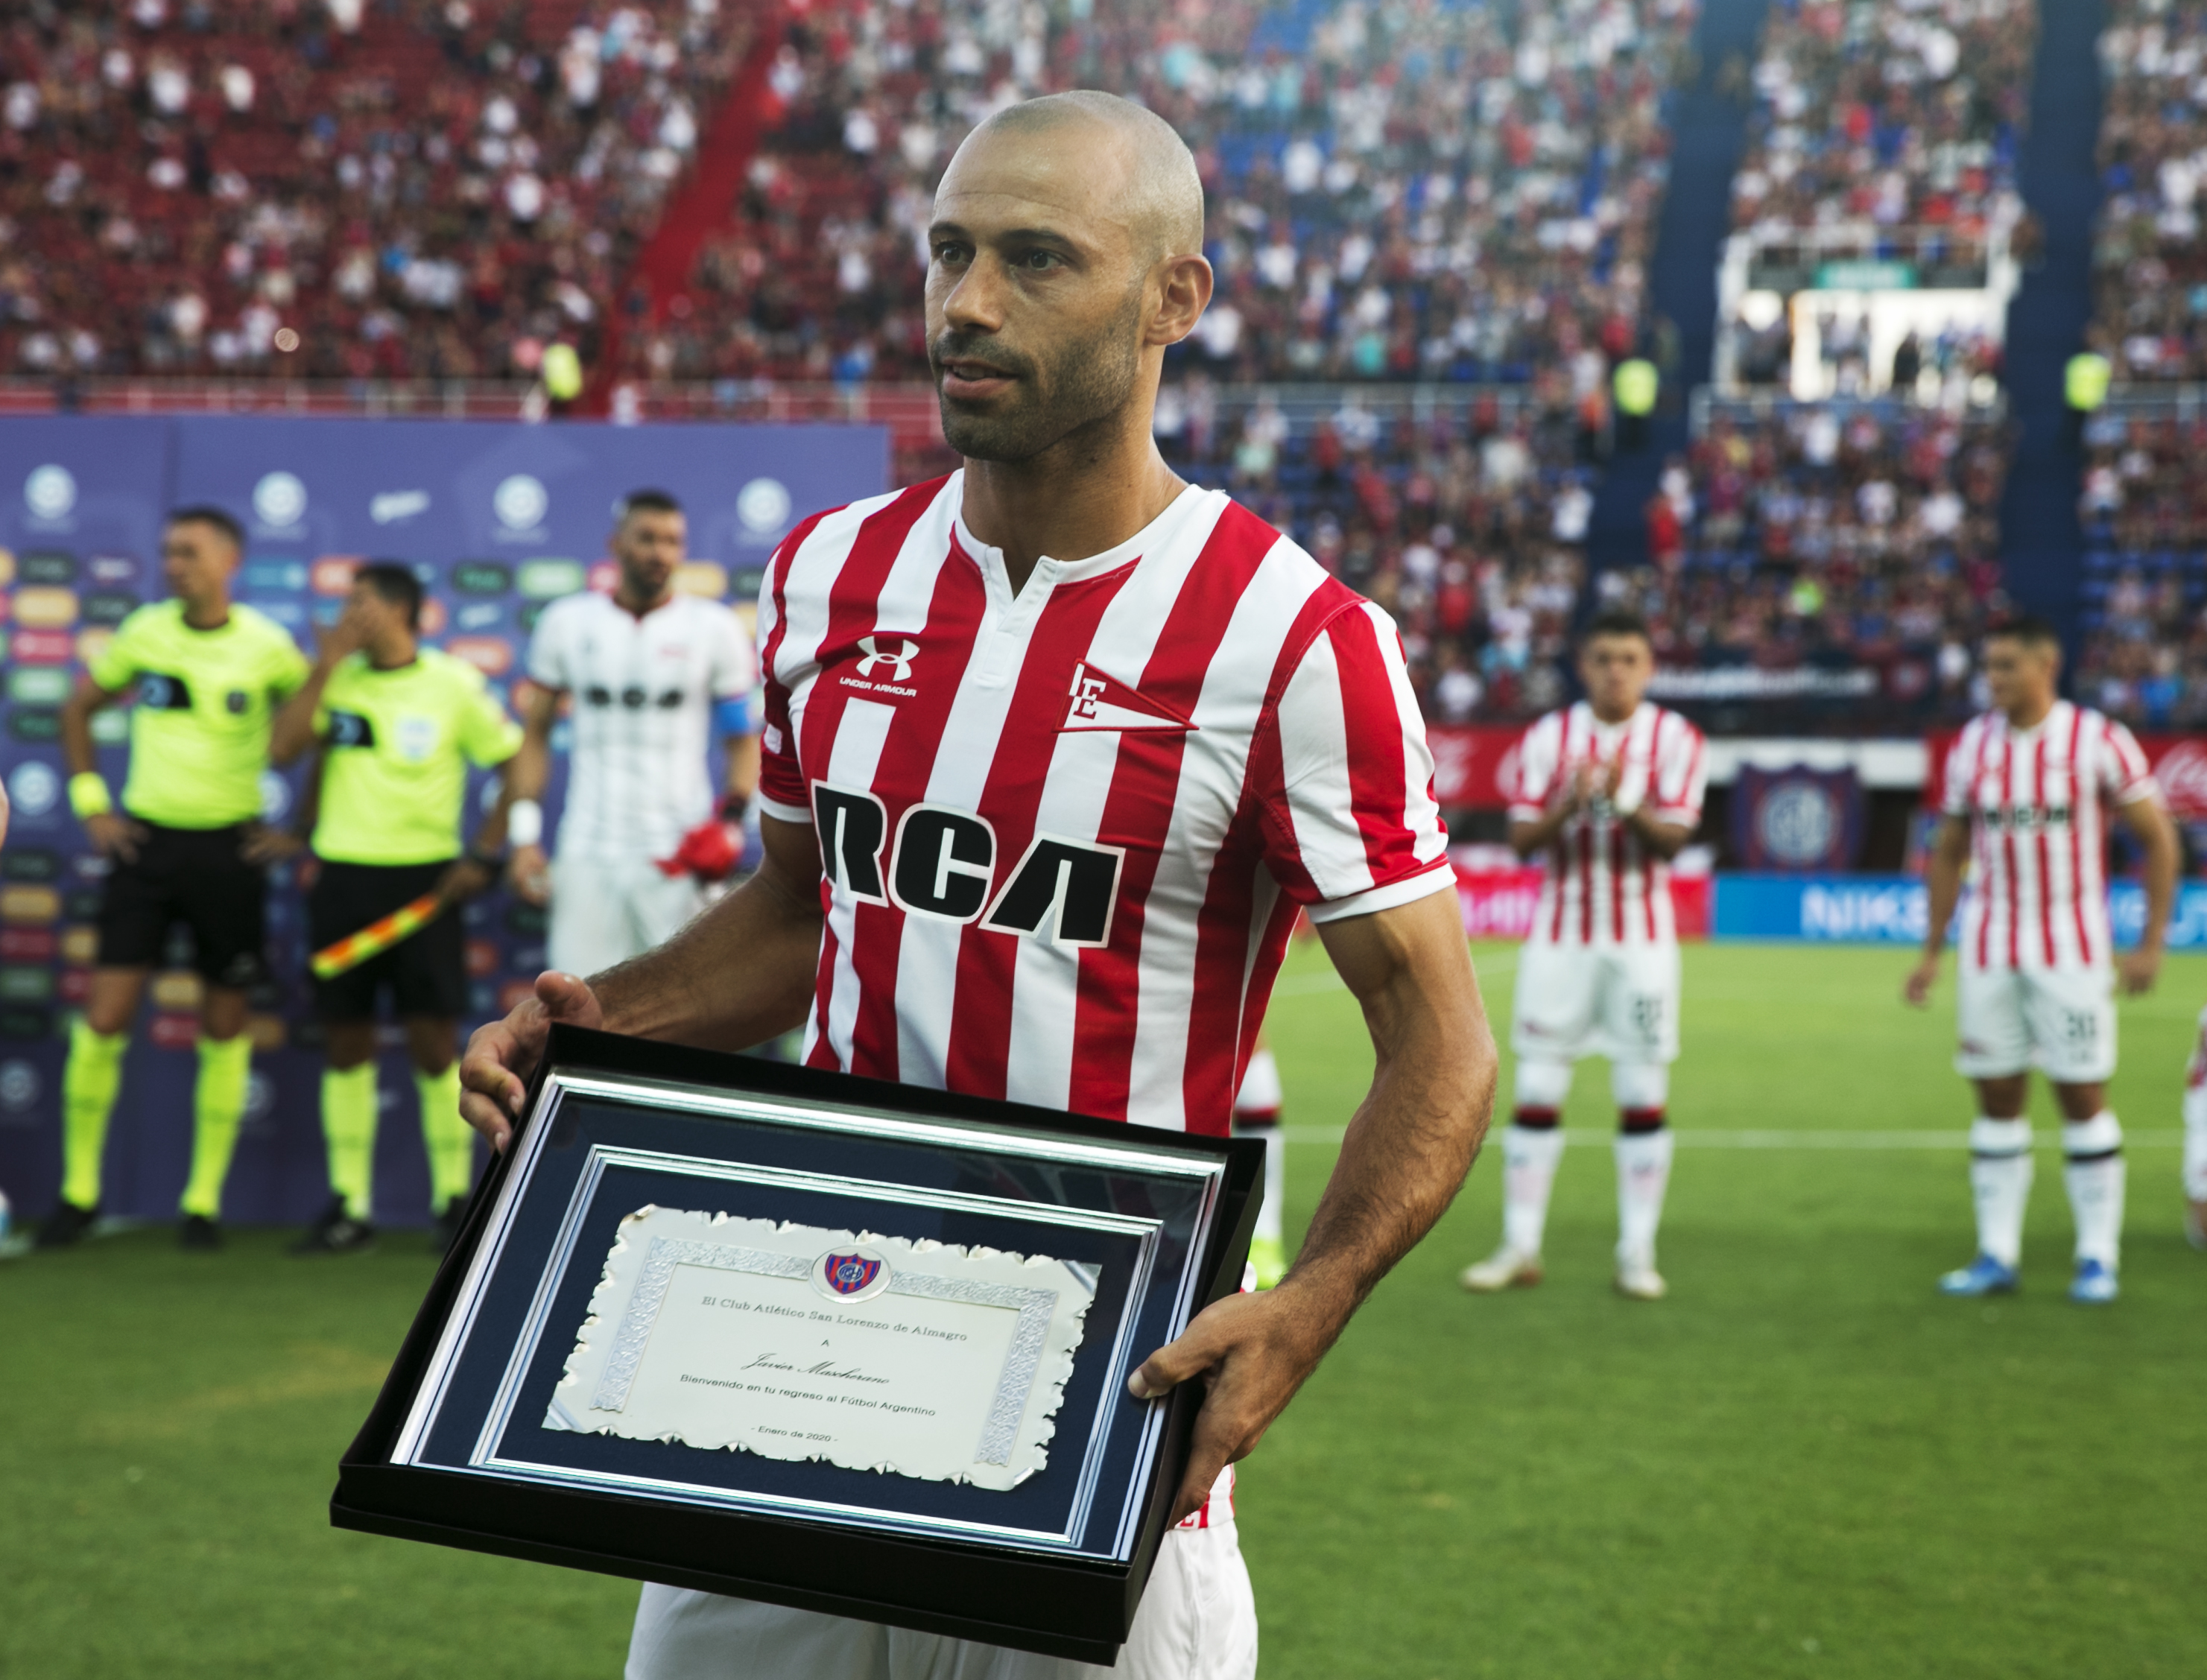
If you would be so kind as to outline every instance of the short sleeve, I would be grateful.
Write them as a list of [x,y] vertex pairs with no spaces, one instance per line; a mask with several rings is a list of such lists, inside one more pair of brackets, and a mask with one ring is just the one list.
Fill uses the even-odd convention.
[[810,825],[813,820],[810,796],[801,766],[791,715],[790,692],[775,672],[771,656],[781,613],[776,594],[779,581],[784,578],[798,538],[794,535],[786,541],[763,585],[757,616],[757,645],[769,652],[761,661],[761,684],[763,702],[760,736],[761,770],[755,804],[763,814],[787,822]]
[[564,603],[555,603],[541,616],[531,637],[525,668],[530,681],[547,689],[565,690],[575,687],[569,649],[570,639],[567,628],[576,614]]
[[1446,835],[1432,792],[1433,762],[1393,624],[1376,605],[1362,602],[1336,615],[1307,647],[1253,744],[1253,768],[1262,805],[1265,862],[1287,894],[1318,923],[1376,912],[1454,887],[1446,857]]
[[458,742],[469,762],[481,768],[503,763],[518,750],[523,738],[521,726],[511,718],[481,675],[473,667],[462,665],[458,668],[465,673],[458,730]]
[[1515,766],[1506,777],[1507,816],[1513,822],[1538,822],[1545,814],[1559,764],[1562,714],[1552,712],[1536,721],[1520,739],[1514,754]]
[[1971,810],[1971,773],[1967,753],[1972,744],[1973,731],[1965,729],[1948,749],[1944,774],[1941,810],[1947,818],[1968,818]]
[[724,607],[714,611],[709,664],[710,692],[715,700],[738,699],[748,696],[757,684],[757,660],[750,638],[736,613]]
[[280,626],[272,626],[267,689],[278,700],[288,698],[303,687],[312,668],[303,652]]
[[1683,718],[1671,713],[1663,718],[1658,748],[1650,814],[1657,822],[1692,828],[1699,826],[1704,801],[1707,772],[1706,741],[1699,731]]
[[146,614],[159,609],[152,607],[141,608],[127,617],[97,658],[87,666],[87,673],[99,687],[111,693],[125,688],[140,672],[141,652],[147,625]]
[[2104,750],[2099,758],[2099,780],[2104,794],[2120,805],[2156,797],[2161,791],[2151,770],[2150,762],[2132,731],[2123,723],[2111,719],[2102,719]]

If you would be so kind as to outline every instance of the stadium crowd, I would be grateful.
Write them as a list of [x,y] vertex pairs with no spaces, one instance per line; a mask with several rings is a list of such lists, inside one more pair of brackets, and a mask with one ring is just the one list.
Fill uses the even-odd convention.
[[1198,9],[1148,1],[1049,9],[959,0],[856,0],[792,28],[769,79],[787,113],[762,146],[733,225],[703,252],[690,296],[638,348],[634,372],[663,376],[910,378],[924,371],[919,303],[925,213],[935,179],[970,126],[1005,102],[1068,86],[1104,87],[1137,97],[1169,118],[1195,148],[1211,198],[1207,245],[1221,289],[1186,360],[1216,376],[1237,380],[1531,380],[1543,368],[1566,369],[1579,400],[1600,400],[1609,362],[1630,351],[1646,326],[1643,267],[1668,167],[1663,106],[1696,12],[1692,0],[1567,0],[1539,8],[1401,9],[1323,0],[1273,11],[1239,0]]
[[2102,709],[2138,726],[2193,729],[2207,724],[2207,500],[2201,497],[2197,464],[2207,453],[2207,422],[2172,414],[2154,418],[2102,416],[2086,429],[2087,469],[2078,510],[2088,539],[2081,607],[2084,642],[2077,691]]
[[1875,668],[1887,699],[1955,712],[1967,702],[1974,641],[2003,605],[1996,515],[2010,450],[2005,426],[1995,420],[1898,403],[1781,404],[1760,416],[1719,410],[1685,459],[1671,462],[1647,511],[1649,564],[1600,577],[1603,604],[1632,606],[1649,619],[1663,660],[1678,667],[1746,666],[1767,672]]
[[2187,381],[2207,376],[2207,259],[2200,247],[2199,196],[2207,182],[2207,6],[2162,0],[2114,0],[2100,42],[2104,97],[2098,156],[2103,193],[2094,260],[2096,338],[2127,381]]
[[1746,149],[1732,183],[1734,226],[1780,234],[1807,230],[1854,230],[1866,248],[1895,229],[1933,230],[1972,242],[2022,213],[2015,181],[2037,33],[2035,0],[1781,0],[1771,8],[1752,81],[1756,101]]
[[750,22],[711,0],[587,0],[562,34],[527,0],[267,0],[215,6],[202,0],[95,0],[90,4],[12,7],[0,29],[0,370],[39,375],[125,374],[356,378],[528,376],[553,338],[594,342],[607,304],[750,39]]

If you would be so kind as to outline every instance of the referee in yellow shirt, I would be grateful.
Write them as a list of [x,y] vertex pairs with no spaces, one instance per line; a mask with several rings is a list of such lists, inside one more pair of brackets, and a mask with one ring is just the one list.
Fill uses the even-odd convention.
[[473,1181],[473,1132],[458,1115],[458,1024],[465,1007],[464,942],[459,906],[498,878],[510,795],[502,778],[495,809],[480,828],[473,852],[463,850],[463,822],[467,766],[502,766],[518,750],[523,735],[472,666],[417,643],[422,586],[405,565],[380,561],[357,571],[344,615],[323,640],[315,667],[276,720],[272,753],[284,763],[320,744],[318,815],[310,845],[320,864],[307,902],[310,947],[319,950],[434,890],[444,905],[435,919],[387,951],[314,986],[328,1051],[320,1099],[332,1197],[323,1215],[292,1250],[304,1255],[359,1252],[373,1244],[372,1169],[378,1107],[374,1055],[379,996],[389,993],[414,1063],[432,1184],[432,1207],[449,1242]]
[[[39,1248],[72,1246],[92,1228],[101,1212],[103,1152],[129,1036],[150,974],[177,922],[189,928],[202,989],[192,1166],[181,1204],[180,1243],[189,1249],[218,1247],[220,1199],[247,1098],[251,1047],[246,1035],[248,988],[264,975],[264,864],[290,849],[290,841],[259,823],[274,707],[305,680],[308,662],[284,628],[229,596],[243,544],[238,523],[221,509],[200,505],[173,513],[163,535],[163,571],[172,598],[134,611],[81,680],[62,714],[70,802],[94,846],[111,861],[98,923],[98,953],[84,1013],[74,1023],[63,1079],[64,1172],[61,1202],[38,1233]],[[132,699],[129,765],[120,806],[97,770],[91,715],[126,697]]]

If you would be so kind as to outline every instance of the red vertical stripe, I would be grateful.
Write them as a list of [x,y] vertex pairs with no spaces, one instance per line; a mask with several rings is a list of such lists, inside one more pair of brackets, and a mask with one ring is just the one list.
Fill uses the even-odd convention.
[[[1069,1105],[1076,1112],[1121,1119],[1127,1112],[1139,1008],[1139,962],[1146,926],[1148,900],[1175,807],[1188,737],[1181,732],[1145,731],[1122,733],[1098,830],[1100,842],[1127,847],[1109,945],[1082,953],[1079,972]],[[1223,512],[1169,610],[1149,661],[1140,673],[1127,674],[1143,693],[1192,716],[1237,603],[1278,534],[1235,504]],[[1248,776],[1257,774],[1257,759],[1268,750],[1262,738],[1252,742]],[[1275,732],[1268,746],[1276,774],[1279,744]]]
[[1408,780],[1403,720],[1376,626],[1366,610],[1355,607],[1333,616],[1321,632],[1330,644],[1338,673],[1353,813],[1364,844],[1367,865],[1374,883],[1402,876],[1417,867],[1405,818],[1412,788]]

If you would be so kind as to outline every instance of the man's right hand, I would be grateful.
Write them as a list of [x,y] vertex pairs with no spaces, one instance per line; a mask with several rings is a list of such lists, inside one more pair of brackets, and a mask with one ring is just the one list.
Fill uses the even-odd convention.
[[110,810],[84,819],[84,828],[95,849],[103,854],[124,862],[135,862],[147,834],[142,826],[119,812]]
[[1905,981],[1904,995],[1907,1003],[1918,1007],[1925,1007],[1940,976],[1941,960],[1937,954],[1923,956]]
[[577,976],[547,971],[538,977],[534,995],[520,1003],[505,1019],[483,1025],[472,1035],[461,1064],[461,1115],[502,1153],[511,1139],[514,1122],[526,1097],[526,1083],[542,1053],[551,1025],[556,1022],[595,1029],[602,1025],[602,1012],[595,992]]
[[508,884],[515,894],[531,905],[541,906],[548,903],[553,891],[548,860],[541,845],[516,846],[510,855],[507,869]]

